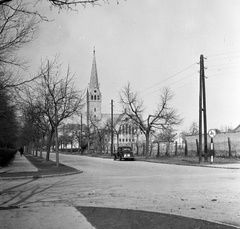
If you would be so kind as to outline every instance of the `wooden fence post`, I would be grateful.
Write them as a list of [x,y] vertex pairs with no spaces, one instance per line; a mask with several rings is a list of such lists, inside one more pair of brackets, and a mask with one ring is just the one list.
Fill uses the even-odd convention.
[[199,148],[198,139],[196,139],[196,143],[197,151],[197,156],[199,156]]
[[160,157],[160,144],[161,143],[157,142],[158,145],[157,150],[157,157]]
[[185,157],[188,156],[188,151],[187,140],[185,138]]
[[231,150],[231,142],[229,136],[228,139],[228,143],[229,153],[229,157],[233,156],[232,155]]

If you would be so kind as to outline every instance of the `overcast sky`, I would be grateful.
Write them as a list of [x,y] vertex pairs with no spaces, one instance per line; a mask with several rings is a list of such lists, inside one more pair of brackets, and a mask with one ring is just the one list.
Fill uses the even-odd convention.
[[115,0],[110,0],[109,4],[94,7],[88,6],[84,8],[79,6],[77,12],[50,10],[48,4],[44,1],[36,6],[39,11],[55,21],[41,23],[36,39],[21,50],[21,55],[31,59],[29,73],[35,74],[40,63],[40,59],[51,58],[58,52],[65,67],[69,64],[75,74],[76,86],[81,89],[86,89],[90,78],[93,55],[93,50],[95,46],[98,74],[103,101],[101,110],[105,113],[110,113],[110,100],[114,99],[114,112],[119,114],[120,110],[118,103],[118,93],[123,86],[130,82],[134,91],[139,91],[146,105],[146,113],[152,113],[158,102],[161,88],[168,86],[174,92],[175,96],[172,101],[172,107],[176,108],[185,121],[178,130],[186,130],[194,120],[198,123],[199,75],[199,61],[201,53],[206,57],[205,66],[207,98],[207,106],[208,128],[219,128],[223,126],[230,126],[234,128],[240,123],[240,1],[236,0],[126,0],[119,0],[120,4],[116,4]]

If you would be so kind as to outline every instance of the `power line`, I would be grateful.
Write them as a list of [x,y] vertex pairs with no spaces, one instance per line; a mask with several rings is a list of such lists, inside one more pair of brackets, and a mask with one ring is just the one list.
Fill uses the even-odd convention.
[[239,62],[227,62],[229,63],[224,63],[216,65],[215,65],[210,66],[212,65],[209,66],[208,64],[207,68],[217,67],[226,65],[235,64],[239,64]]
[[[195,72],[193,73],[192,73],[183,78],[180,79],[174,82],[167,85],[166,87],[169,87],[186,79],[195,74],[197,73]],[[144,94],[144,98],[145,97],[159,91],[159,89],[157,90],[155,90],[146,94]]]
[[235,53],[236,53],[240,52],[240,50],[236,50],[236,51],[229,52],[216,54],[215,55],[211,55],[207,56],[207,58],[210,57],[212,57],[224,55]]
[[209,78],[222,75],[226,75],[229,74],[227,75],[236,73],[240,72],[240,69],[239,71],[229,72],[223,73],[212,75],[207,76],[207,78]]
[[209,62],[210,60],[210,62],[214,61],[218,61],[221,60],[219,61],[229,59],[239,58],[240,56],[232,56],[234,57],[229,57],[218,59],[212,59],[208,60],[210,59],[206,60]]
[[226,69],[237,68],[239,68],[240,66],[232,66],[230,67],[219,68],[207,69],[211,71],[211,70],[216,71],[216,70],[219,71]]
[[178,72],[173,75],[172,75],[165,79],[159,82],[154,85],[144,89],[139,93],[143,93],[143,92],[155,87],[160,84],[167,81],[168,80],[172,78],[185,71],[196,64],[196,62],[192,64],[182,70]]

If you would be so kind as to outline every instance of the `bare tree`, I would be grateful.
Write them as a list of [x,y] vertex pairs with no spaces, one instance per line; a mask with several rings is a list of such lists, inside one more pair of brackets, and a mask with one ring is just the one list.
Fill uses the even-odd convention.
[[190,129],[184,130],[186,131],[181,132],[181,136],[183,140],[186,140],[186,136],[192,136],[197,135],[199,134],[199,130],[198,123],[194,121],[195,122],[192,122],[189,128]]
[[[33,151],[35,144],[40,147],[40,155],[42,158],[42,153],[44,144],[45,142],[45,138],[50,128],[50,124],[48,121],[47,117],[37,104],[39,104],[37,100],[33,97],[32,96],[31,92],[27,86],[25,88],[26,99],[25,100],[21,102],[22,120],[21,120],[23,124],[22,129],[22,137],[24,140],[25,144],[31,145]],[[38,147],[36,147],[36,154],[38,150]]]
[[53,135],[55,132],[55,139],[56,161],[56,165],[59,166],[58,135],[58,127],[62,121],[66,119],[79,112],[82,108],[84,104],[84,93],[76,90],[73,84],[73,79],[74,75],[71,74],[69,66],[65,76],[61,78],[61,64],[58,63],[58,58],[56,57],[51,61],[47,60],[43,62],[40,68],[40,71],[42,79],[40,82],[35,82],[36,85],[34,90],[36,91],[35,98],[38,102],[38,107],[47,117],[51,127],[48,143],[46,160],[49,160],[50,147]]
[[[78,5],[83,5],[81,6],[86,7],[86,5],[92,5],[92,6],[96,5],[100,5],[102,1],[104,3],[109,3],[110,0],[46,0],[45,2],[49,2],[52,7],[56,7],[60,9],[68,9],[72,10],[74,8]],[[12,0],[0,0],[0,5],[8,4],[14,1]],[[33,1],[35,5],[39,2],[43,2],[42,0],[35,0]],[[119,4],[119,0],[115,0],[117,4]]]
[[[175,139],[177,134],[174,129],[170,127],[170,128],[165,129],[161,130],[161,132],[157,134],[155,141],[156,142],[158,143],[158,151],[159,149],[159,144],[160,142],[164,142],[166,145],[166,150],[165,155],[168,156],[169,156],[169,152],[170,144],[172,141],[173,143]],[[157,156],[159,157],[159,150]]]
[[[100,150],[99,153],[102,154],[102,152],[105,148],[105,147],[108,143],[109,138],[111,131],[110,119],[106,120],[106,122],[104,123],[100,123],[100,121],[93,118],[93,116],[90,116],[89,118],[90,124],[89,129],[90,127],[90,132],[91,138],[95,138],[94,139],[93,145],[95,149]],[[105,141],[106,140],[108,141]]]
[[139,99],[139,95],[137,92],[133,92],[130,86],[130,82],[120,91],[120,102],[126,110],[126,114],[137,124],[142,132],[145,136],[146,140],[146,158],[150,157],[149,156],[149,143],[150,135],[157,129],[169,129],[169,128],[180,124],[182,120],[177,113],[175,109],[169,107],[169,103],[173,96],[173,95],[167,87],[163,89],[160,97],[160,101],[154,114],[148,114],[144,119],[144,109],[145,111],[143,100]]
[[[24,58],[16,56],[16,52],[26,44],[32,41],[35,37],[35,33],[38,24],[41,19],[36,12],[31,12],[27,10],[29,3],[24,3],[23,0],[18,0],[14,1],[1,1],[0,4],[0,74],[2,78],[6,81],[3,86],[18,84],[21,79],[21,74],[20,76],[19,69],[26,70],[27,66],[27,62]],[[17,72],[14,74],[10,73],[12,72]]]

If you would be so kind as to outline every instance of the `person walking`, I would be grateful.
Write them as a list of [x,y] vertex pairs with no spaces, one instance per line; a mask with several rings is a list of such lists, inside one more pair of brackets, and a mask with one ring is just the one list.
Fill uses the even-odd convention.
[[22,156],[24,151],[23,147],[22,146],[19,150],[21,156]]

